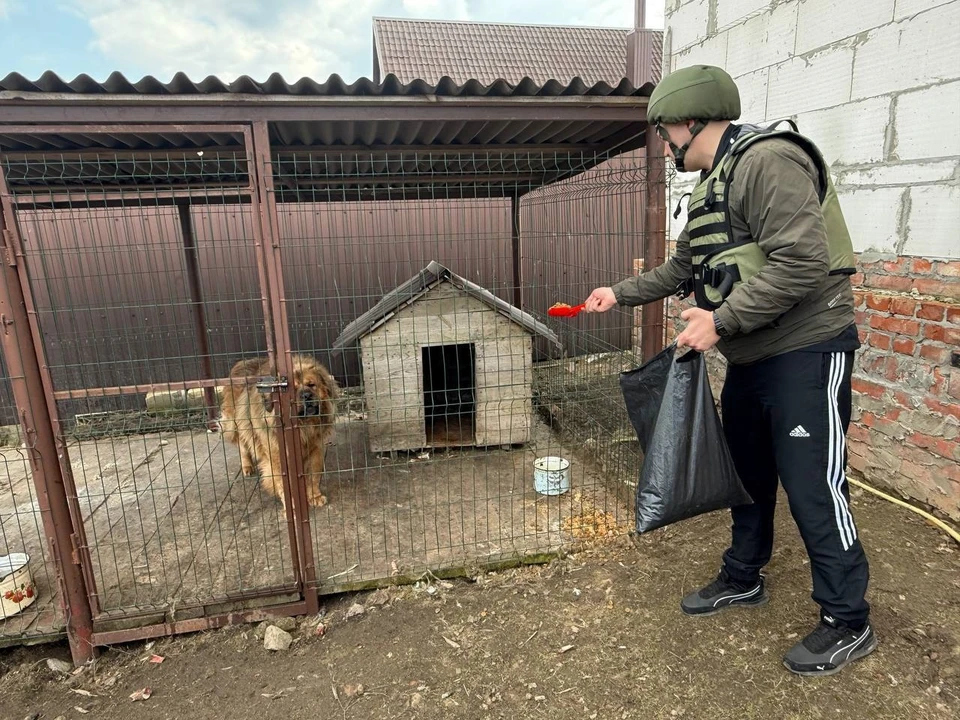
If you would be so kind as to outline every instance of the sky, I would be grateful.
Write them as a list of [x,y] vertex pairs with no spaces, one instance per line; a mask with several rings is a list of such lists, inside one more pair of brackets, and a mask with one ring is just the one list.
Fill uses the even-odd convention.
[[[633,26],[634,0],[0,0],[0,77],[15,71],[33,80],[49,69],[68,81],[83,72],[101,82],[115,69],[134,81],[150,74],[165,82],[180,70],[196,81],[213,74],[228,82],[246,74],[261,82],[277,71],[291,84],[303,76],[323,81],[335,72],[348,82],[372,75],[372,17],[377,16],[449,20],[624,27]],[[648,27],[662,28],[664,2],[648,2]]]

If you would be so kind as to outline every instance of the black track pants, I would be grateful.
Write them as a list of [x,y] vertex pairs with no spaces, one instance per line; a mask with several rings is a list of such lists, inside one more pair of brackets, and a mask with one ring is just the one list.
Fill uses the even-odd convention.
[[724,430],[738,473],[756,504],[732,508],[732,544],[724,556],[724,568],[734,582],[755,584],[761,569],[771,558],[778,476],[784,487],[810,559],[813,579],[813,600],[821,606],[823,612],[843,622],[857,626],[867,619],[870,608],[864,597],[868,582],[868,565],[850,509],[845,469],[847,460],[845,436],[851,415],[851,378],[853,352],[830,353],[794,351],[748,366],[729,365],[721,398]]

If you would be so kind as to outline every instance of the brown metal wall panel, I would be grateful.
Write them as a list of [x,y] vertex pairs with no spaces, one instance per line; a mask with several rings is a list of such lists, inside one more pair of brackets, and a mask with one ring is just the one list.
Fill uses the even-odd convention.
[[[548,307],[556,302],[579,304],[598,286],[609,286],[633,273],[634,260],[642,255],[644,226],[643,217],[643,158],[641,152],[631,152],[610,160],[570,180],[537,191],[524,199],[521,206],[521,244],[524,310],[545,314]],[[584,315],[557,323],[566,352],[570,355],[631,349],[632,315],[630,310],[615,310],[599,315]]]
[[[47,355],[58,389],[101,387],[198,379],[202,375],[176,207],[20,212],[20,217]],[[290,330],[294,349],[319,356],[347,386],[360,381],[356,352],[330,353],[330,346],[346,325],[375,304],[385,294],[435,260],[509,301],[514,301],[509,199],[485,200],[281,204],[279,214]],[[524,310],[541,317],[554,301],[579,302],[597,285],[608,285],[630,273],[642,247],[642,188],[624,173],[635,171],[641,158],[635,153],[610,161],[566,183],[535,192],[521,199],[521,254]],[[214,376],[226,376],[235,360],[266,352],[262,308],[248,211],[240,206],[192,208]],[[583,316],[563,326],[568,354],[630,347],[630,324],[618,312],[600,316]],[[63,402],[63,415],[139,407],[139,398],[113,397]]]

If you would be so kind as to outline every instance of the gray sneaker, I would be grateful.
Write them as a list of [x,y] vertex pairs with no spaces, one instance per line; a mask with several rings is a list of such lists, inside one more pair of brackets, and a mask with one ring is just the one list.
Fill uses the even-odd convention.
[[877,648],[877,638],[868,622],[861,630],[854,630],[836,622],[832,617],[824,615],[818,627],[805,638],[794,646],[784,657],[784,665],[793,673],[804,676],[827,676],[838,672],[848,663],[868,655]]
[[759,606],[768,602],[769,598],[765,589],[762,575],[755,586],[744,588],[725,579],[725,575],[722,571],[716,580],[699,590],[691,593],[681,600],[681,609],[685,614],[703,616],[711,615],[733,606]]

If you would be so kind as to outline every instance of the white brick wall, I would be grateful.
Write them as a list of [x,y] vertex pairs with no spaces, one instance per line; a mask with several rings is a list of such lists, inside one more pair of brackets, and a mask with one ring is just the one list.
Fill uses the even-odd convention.
[[898,90],[903,90],[960,78],[960,2],[955,1],[900,22],[886,25],[870,32],[865,43],[857,49],[853,81],[853,99],[875,96]]
[[730,29],[725,35],[729,36],[726,69],[733,77],[789,59],[793,52],[796,29],[798,3],[791,3],[778,6],[771,11],[764,12]]
[[959,165],[955,159],[936,162],[910,163],[883,163],[864,168],[835,171],[835,181],[838,186],[848,185],[855,186],[904,186],[931,183],[948,183],[952,181]]
[[675,53],[699,42],[707,37],[708,11],[708,0],[694,0],[689,3],[681,6],[667,19],[667,26],[670,30],[671,38],[671,44],[670,49],[671,53]]
[[717,5],[717,23],[718,29],[723,29],[738,21],[754,13],[771,5],[771,0],[718,0]]
[[828,164],[854,165],[878,162],[884,160],[884,146],[890,111],[891,97],[882,97],[843,105],[829,109],[799,114],[796,118],[800,131],[816,142]]
[[857,2],[836,2],[836,0],[805,0],[799,4],[799,20],[797,28],[796,53],[804,53],[890,22],[893,16],[895,0],[873,0],[869,3]]
[[771,69],[768,99],[768,114],[772,117],[788,116],[794,113],[831,107],[849,101],[854,49],[850,47],[839,46],[830,48],[806,58],[794,58]]
[[911,188],[911,205],[909,217],[908,239],[902,251],[907,254],[923,254],[931,257],[960,258],[960,236],[956,233],[960,225],[960,187],[938,185]]
[[768,118],[767,107],[767,96],[770,85],[769,79],[770,69],[762,69],[755,72],[740,76],[735,78],[741,97],[742,118],[744,122],[759,123]]
[[728,34],[724,33],[709,38],[703,42],[676,53],[673,58],[673,70],[698,64],[706,64],[727,67],[727,58]]
[[[946,257],[960,256],[960,41],[960,0],[748,0],[666,0],[666,25],[676,38],[670,49],[674,68],[700,63],[720,65],[733,74],[741,93],[743,121],[759,122],[794,116],[803,131],[817,142],[831,167],[857,249]],[[669,224],[672,238],[682,227],[683,216]],[[679,176],[675,198],[688,185],[686,176]]]
[[887,253],[895,253],[897,248],[899,216],[902,199],[906,190],[901,188],[877,189],[850,189],[838,188],[838,195],[845,219],[852,237],[854,248],[857,252],[871,251]]
[[896,121],[896,156],[902,160],[960,156],[960,80],[950,83],[901,95],[897,98]]
[[894,19],[899,20],[929,9],[952,2],[954,0],[897,0]]

